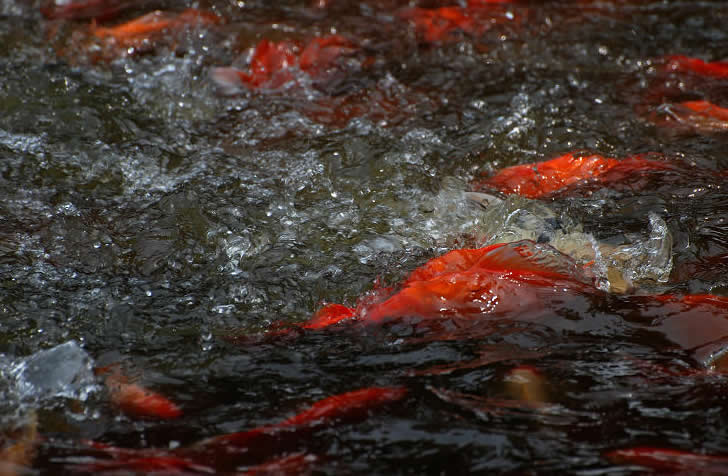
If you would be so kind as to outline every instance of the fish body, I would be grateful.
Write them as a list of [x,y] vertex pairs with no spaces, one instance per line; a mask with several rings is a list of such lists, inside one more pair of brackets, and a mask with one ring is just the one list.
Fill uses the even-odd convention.
[[690,73],[715,78],[728,78],[728,61],[721,61],[707,62],[699,58],[690,57],[682,55],[672,55],[664,58],[664,70],[671,72]]
[[407,389],[403,387],[370,387],[328,397],[316,402],[308,409],[278,423],[242,432],[228,434],[214,437],[201,441],[194,446],[194,450],[208,448],[243,448],[253,446],[256,441],[283,431],[288,432],[306,430],[344,420],[350,420],[365,416],[369,410],[402,399],[407,393]]
[[314,403],[307,409],[293,416],[274,424],[258,427],[250,430],[211,437],[190,446],[171,450],[161,449],[135,449],[119,448],[92,441],[86,444],[103,458],[86,457],[84,462],[75,465],[74,470],[96,474],[127,472],[177,474],[214,474],[220,471],[230,471],[240,466],[240,462],[253,465],[246,474],[269,474],[264,471],[272,471],[276,474],[289,474],[283,471],[290,471],[294,474],[315,460],[315,456],[298,453],[291,454],[291,450],[296,448],[300,438],[317,428],[364,418],[373,410],[403,399],[408,393],[406,387],[369,387],[324,398]]
[[[650,122],[660,127],[686,129],[691,132],[706,133],[722,132],[728,130],[728,109],[713,102],[717,87],[724,86],[728,76],[728,61],[706,61],[699,58],[682,55],[669,55],[658,60],[658,74],[646,95],[644,104],[638,107]],[[671,76],[679,75],[680,80],[679,87],[675,86]],[[686,96],[701,97],[696,100],[684,100]]]
[[593,277],[572,259],[548,245],[525,240],[514,243],[499,243],[476,249],[458,249],[433,259],[411,273],[396,292],[385,298],[374,302],[365,299],[355,308],[330,304],[301,326],[306,329],[319,330],[352,319],[368,324],[383,324],[403,317],[414,316],[427,320],[453,317],[475,319],[490,315],[513,316],[539,315],[552,304],[559,305],[568,295],[601,293],[592,284]]
[[499,243],[478,249],[455,250],[432,260],[413,272],[403,284],[401,290],[386,300],[360,310],[360,317],[367,322],[383,322],[396,318],[414,315],[426,319],[454,316],[465,317],[477,317],[489,314],[519,314],[538,313],[549,306],[549,302],[556,303],[563,299],[562,293],[578,293],[591,292],[596,289],[589,284],[591,280],[572,259],[549,246],[527,241],[512,243]]
[[119,1],[121,0],[80,0],[82,1],[64,2],[57,2],[50,6],[41,8],[41,13],[47,18],[51,20],[61,19],[68,20],[93,19],[100,21],[104,21],[111,20],[125,10],[141,3],[139,0]]
[[144,42],[148,42],[151,35],[164,33],[165,31],[176,30],[191,26],[202,25],[212,25],[221,23],[222,19],[213,13],[192,8],[189,8],[177,14],[157,10],[132,20],[113,27],[100,27],[92,26],[92,34],[99,39],[113,41],[115,45],[121,48],[137,47]]
[[163,419],[174,419],[183,415],[180,407],[164,396],[140,385],[121,373],[116,365],[96,369],[97,374],[105,375],[105,383],[109,393],[111,403],[126,414],[133,417]]
[[609,158],[594,154],[584,154],[568,153],[561,156],[541,162],[512,166],[501,170],[490,177],[473,184],[476,189],[494,189],[506,194],[517,194],[524,197],[535,199],[549,197],[595,181],[601,186],[617,186],[631,175],[670,170],[670,164],[639,155],[622,159]]
[[455,6],[448,6],[436,8],[422,8],[416,7],[405,9],[400,12],[400,17],[412,23],[422,41],[429,44],[457,41],[458,35],[463,33],[473,36],[482,35],[495,24],[513,22],[515,18],[513,13],[505,10],[505,6],[514,2],[506,0],[469,0],[465,7]]
[[655,470],[672,474],[679,472],[683,474],[728,474],[728,456],[704,454],[680,450],[652,447],[634,447],[614,450],[606,453],[605,458],[615,463],[644,466]]
[[[605,327],[620,326],[646,330],[660,335],[680,348],[694,351],[697,357],[703,348],[728,337],[728,298],[714,295],[692,295],[620,296],[611,294],[596,287],[594,276],[589,266],[584,266],[549,245],[524,240],[512,243],[500,243],[477,249],[455,250],[433,259],[414,271],[396,290],[376,299],[364,298],[353,308],[330,304],[310,320],[298,326],[310,330],[325,330],[336,325],[382,325],[403,320],[432,327],[430,323],[457,320],[475,334],[479,328],[485,329],[493,322],[504,319],[542,324],[558,331],[579,329],[578,322],[566,317],[571,309],[596,306],[609,306],[612,317],[603,322]],[[452,334],[435,332],[432,337],[450,338]],[[583,321],[586,328],[594,329],[599,323]],[[703,363],[707,366],[713,365],[707,360]]]
[[[623,293],[645,284],[667,282],[672,266],[672,237],[666,223],[656,213],[648,213],[649,235],[645,237],[633,236],[621,243],[599,241],[555,202],[542,199],[581,194],[595,186],[610,185],[620,189],[628,187],[638,188],[647,180],[679,177],[683,170],[674,164],[644,156],[633,157],[621,160],[594,155],[581,155],[569,153],[547,161],[510,167],[497,172],[490,178],[475,183],[474,188],[482,191],[465,193],[465,199],[480,204],[485,209],[479,224],[479,231],[485,238],[485,243],[511,242],[526,239],[547,243],[583,265],[591,264],[591,270],[603,289]],[[499,194],[507,194],[503,200]]]
[[277,90],[296,80],[296,69],[314,79],[323,78],[336,64],[340,58],[358,52],[358,47],[352,42],[339,34],[310,39],[305,45],[295,41],[286,41],[274,42],[263,38],[254,48],[247,71],[243,71],[228,67],[212,68],[211,77],[224,92],[232,94],[243,88],[254,90]]
[[675,103],[666,103],[659,106],[650,116],[650,120],[654,123],[660,126],[674,126],[687,128],[693,130],[705,132],[715,132],[728,131],[728,108],[721,107],[706,100],[697,100],[693,101],[686,101]]

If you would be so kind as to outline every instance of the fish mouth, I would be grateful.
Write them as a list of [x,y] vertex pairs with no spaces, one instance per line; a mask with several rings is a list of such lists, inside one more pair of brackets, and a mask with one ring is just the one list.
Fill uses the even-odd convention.
[[481,192],[464,192],[464,196],[468,202],[478,205],[484,208],[488,208],[490,206],[500,204],[504,200],[494,195]]

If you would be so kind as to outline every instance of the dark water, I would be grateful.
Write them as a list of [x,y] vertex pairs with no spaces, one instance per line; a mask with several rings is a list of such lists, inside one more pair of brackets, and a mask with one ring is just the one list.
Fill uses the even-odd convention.
[[[614,158],[655,151],[700,170],[691,182],[657,182],[638,192],[598,191],[588,198],[563,198],[545,205],[568,214],[586,230],[603,241],[648,235],[650,212],[664,220],[673,240],[673,266],[669,281],[644,291],[727,294],[728,191],[714,171],[728,168],[726,135],[657,127],[645,119],[649,91],[661,86],[675,95],[727,103],[728,83],[721,79],[702,85],[659,76],[654,58],[677,53],[719,61],[728,49],[728,7],[722,1],[534,2],[507,7],[516,19],[445,44],[426,45],[396,13],[406,5],[393,1],[335,2],[326,10],[298,2],[201,2],[228,21],[220,27],[194,29],[144,55],[97,62],[72,33],[87,28],[87,21],[50,22],[42,17],[37,1],[7,0],[0,8],[0,338],[3,424],[11,429],[34,411],[44,436],[31,471],[42,475],[72,472],[74,459],[85,455],[84,438],[135,448],[190,444],[205,437],[275,423],[321,398],[369,386],[408,386],[409,396],[358,423],[335,425],[294,442],[289,450],[319,455],[311,470],[323,474],[629,474],[645,468],[615,465],[602,456],[611,449],[647,445],[717,454],[728,453],[726,398],[728,379],[720,373],[687,375],[682,370],[702,368],[694,351],[673,346],[664,336],[625,325],[623,318],[641,313],[638,303],[584,302],[552,312],[575,322],[571,329],[504,323],[476,336],[441,341],[402,324],[379,329],[308,333],[294,339],[237,344],[228,337],[258,333],[277,323],[304,321],[326,301],[352,304],[378,281],[393,285],[426,260],[454,248],[485,243],[483,210],[465,203],[460,191],[484,172],[584,149]],[[210,67],[245,64],[241,52],[261,38],[305,38],[334,31],[364,44],[375,65],[323,85],[305,84],[282,92],[221,95],[209,78]],[[181,404],[185,416],[173,421],[136,420],[121,415],[89,368],[121,361],[142,383]],[[493,403],[509,396],[509,372],[520,365],[534,366],[543,377],[547,406],[537,411]],[[21,388],[18,367],[40,355],[48,368],[83,358],[71,380],[55,389]],[[346,106],[326,101],[330,96],[363,105],[359,114],[337,114]],[[132,18],[152,8],[179,5],[151,2],[123,13],[120,19]],[[41,352],[66,343],[64,355],[47,357]],[[382,96],[393,98],[394,107],[376,101]]]

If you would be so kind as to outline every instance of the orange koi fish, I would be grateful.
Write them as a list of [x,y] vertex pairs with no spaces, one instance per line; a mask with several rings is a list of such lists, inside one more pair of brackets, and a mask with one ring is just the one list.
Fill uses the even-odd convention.
[[569,257],[548,246],[525,240],[517,243],[500,243],[477,249],[458,249],[431,260],[413,272],[402,285],[400,290],[384,300],[372,303],[364,302],[355,309],[337,304],[329,304],[316,313],[313,318],[300,326],[305,329],[323,329],[349,319],[355,318],[367,323],[385,323],[394,319],[409,316],[415,316],[426,319],[439,319],[453,316],[471,318],[490,314],[505,315],[515,313],[539,313],[547,307],[549,302],[557,303],[563,301],[565,293],[589,293],[596,290],[591,283],[591,277]]
[[275,424],[260,427],[247,431],[212,437],[191,446],[173,450],[151,449],[138,450],[118,448],[95,442],[86,442],[89,446],[110,459],[100,460],[75,466],[76,470],[101,474],[108,472],[128,471],[145,473],[164,471],[168,474],[191,472],[213,474],[219,469],[215,466],[210,466],[210,462],[237,467],[240,459],[265,459],[264,463],[251,467],[248,474],[262,474],[271,469],[286,474],[309,465],[316,457],[299,453],[279,457],[274,455],[288,452],[295,446],[302,431],[310,431],[316,428],[364,417],[373,409],[398,401],[406,396],[408,390],[403,387],[370,387],[328,397],[315,403],[307,410]]
[[716,78],[728,78],[728,61],[721,61],[707,62],[701,59],[680,55],[672,55],[664,58],[665,63],[663,68],[667,71],[672,71],[684,73],[691,73]]
[[371,387],[328,397],[315,403],[307,410],[276,424],[256,428],[252,430],[213,437],[202,441],[194,447],[199,448],[239,448],[250,447],[259,439],[285,431],[297,431],[319,427],[335,421],[356,419],[366,415],[369,410],[388,403],[400,400],[407,394],[407,389],[403,387]]
[[298,42],[290,41],[273,42],[264,38],[255,46],[247,72],[228,67],[213,68],[211,72],[211,78],[228,94],[236,93],[242,88],[257,90],[262,89],[272,90],[279,89],[294,80],[296,68],[312,78],[319,78],[333,68],[340,57],[354,53],[359,49],[352,42],[340,35],[329,35],[329,36],[311,39],[303,48]]
[[506,0],[470,0],[465,8],[457,6],[449,6],[431,9],[415,7],[403,10],[399,15],[413,24],[417,32],[426,43],[439,43],[457,39],[457,31],[475,36],[481,35],[491,28],[493,24],[513,21],[514,17],[511,13],[507,14],[501,7],[514,2]]
[[698,100],[694,101],[686,101],[675,104],[664,104],[657,108],[657,110],[650,115],[650,120],[656,124],[662,126],[675,126],[688,128],[704,132],[718,132],[728,130],[728,108],[724,108],[704,100]]
[[680,103],[680,105],[700,115],[728,123],[728,108],[724,108],[703,100],[697,101],[687,101]]
[[121,374],[116,366],[95,369],[97,374],[108,374],[105,379],[105,383],[109,391],[111,402],[123,412],[129,416],[147,418],[172,419],[180,417],[182,413],[181,409],[174,403],[162,395],[147,389],[133,382],[127,377]]
[[104,21],[112,19],[125,10],[140,3],[140,0],[88,0],[66,3],[55,3],[51,6],[41,8],[41,12],[47,19],[67,19],[71,20],[86,19],[94,19],[100,21]]
[[[626,305],[621,325],[644,329],[661,335],[681,348],[695,350],[728,336],[728,298],[711,295],[614,296],[596,288],[588,268],[579,265],[570,257],[545,244],[524,240],[519,242],[494,244],[483,248],[454,250],[430,261],[414,271],[395,292],[383,291],[379,297],[362,299],[354,309],[331,303],[297,328],[320,330],[348,323],[379,325],[410,317],[414,325],[433,332],[434,338],[451,339],[488,330],[488,321],[503,319],[543,324],[555,329],[577,329],[578,325],[554,312],[583,302],[608,301],[616,320],[621,313],[619,305]],[[456,327],[465,329],[465,333],[448,330],[438,331],[437,322],[454,322]],[[628,310],[636,307],[641,311],[636,315]],[[272,335],[282,335],[280,329]]]
[[310,465],[319,459],[314,455],[302,453],[295,453],[248,468],[242,475],[249,476],[271,475],[284,476],[288,475],[297,476],[303,474]]
[[141,46],[143,42],[149,41],[151,35],[161,34],[167,31],[178,30],[189,26],[206,25],[213,25],[221,23],[222,19],[213,13],[190,8],[176,14],[157,10],[125,23],[112,27],[100,27],[92,26],[92,32],[94,36],[100,39],[113,42],[115,46],[122,48],[136,47]]
[[634,174],[671,169],[670,164],[640,156],[629,157],[624,159],[606,158],[596,154],[582,155],[568,153],[562,156],[542,162],[514,166],[503,169],[491,177],[474,183],[475,189],[488,188],[495,189],[506,194],[517,194],[531,199],[548,197],[574,187],[596,181],[602,185],[616,185]]
[[680,472],[684,471],[690,474],[728,474],[728,456],[709,455],[679,450],[649,447],[635,447],[630,448],[614,450],[603,455],[612,462],[619,464],[634,464],[665,472]]
[[477,249],[455,250],[432,260],[413,272],[403,284],[401,290],[382,302],[371,305],[357,311],[366,322],[385,322],[394,318],[413,316],[429,319],[452,316],[475,317],[490,314],[504,315],[515,314],[539,314],[545,309],[563,302],[565,294],[585,294],[594,290],[591,277],[569,257],[546,245],[526,240],[513,243],[500,243]]

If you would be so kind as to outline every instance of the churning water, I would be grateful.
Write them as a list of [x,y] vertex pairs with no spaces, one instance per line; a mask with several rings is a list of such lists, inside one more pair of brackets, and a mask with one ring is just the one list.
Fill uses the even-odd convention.
[[[504,18],[475,33],[455,31],[448,40],[429,44],[399,12],[419,2],[334,0],[322,8],[303,1],[195,1],[225,19],[220,25],[193,27],[148,51],[98,55],[84,35],[90,20],[48,20],[41,13],[39,1],[7,0],[0,7],[0,384],[2,426],[11,431],[33,415],[43,437],[31,467],[40,474],[71,473],[86,453],[88,439],[134,448],[183,446],[211,436],[278,422],[326,396],[370,386],[407,386],[407,398],[356,423],[336,425],[301,438],[288,451],[316,455],[310,469],[321,474],[616,474],[645,471],[638,466],[619,466],[603,457],[609,449],[645,445],[717,454],[728,453],[726,374],[681,372],[705,364],[693,349],[676,348],[665,336],[624,324],[640,312],[639,301],[589,302],[552,312],[575,321],[569,330],[503,322],[483,334],[435,340],[404,324],[345,332],[312,332],[281,340],[240,339],[281,324],[303,322],[326,302],[353,303],[375,286],[394,285],[427,260],[455,248],[480,246],[493,240],[538,238],[556,218],[586,246],[602,243],[628,246],[620,265],[638,293],[728,293],[728,181],[717,172],[728,168],[727,139],[723,132],[659,126],[647,118],[659,87],[728,104],[728,81],[720,78],[693,90],[678,77],[661,78],[654,64],[661,55],[680,54],[718,61],[728,50],[728,6],[722,1],[533,1],[504,6]],[[619,158],[654,151],[696,170],[694,180],[655,182],[633,192],[597,188],[584,196],[535,201],[511,197],[485,209],[464,199],[473,180],[506,166],[548,159],[576,149]],[[353,57],[352,73],[321,84],[303,78],[276,91],[223,91],[210,80],[212,67],[245,65],[247,49],[262,39],[308,38],[336,32],[357,42],[372,65]],[[180,404],[185,416],[172,421],[138,420],[121,415],[91,368],[121,363],[138,381]],[[518,366],[533,368],[543,377],[542,407],[520,408],[508,386]],[[176,2],[135,2],[113,24],[158,8],[180,9]],[[672,254],[659,247],[670,239]]]

